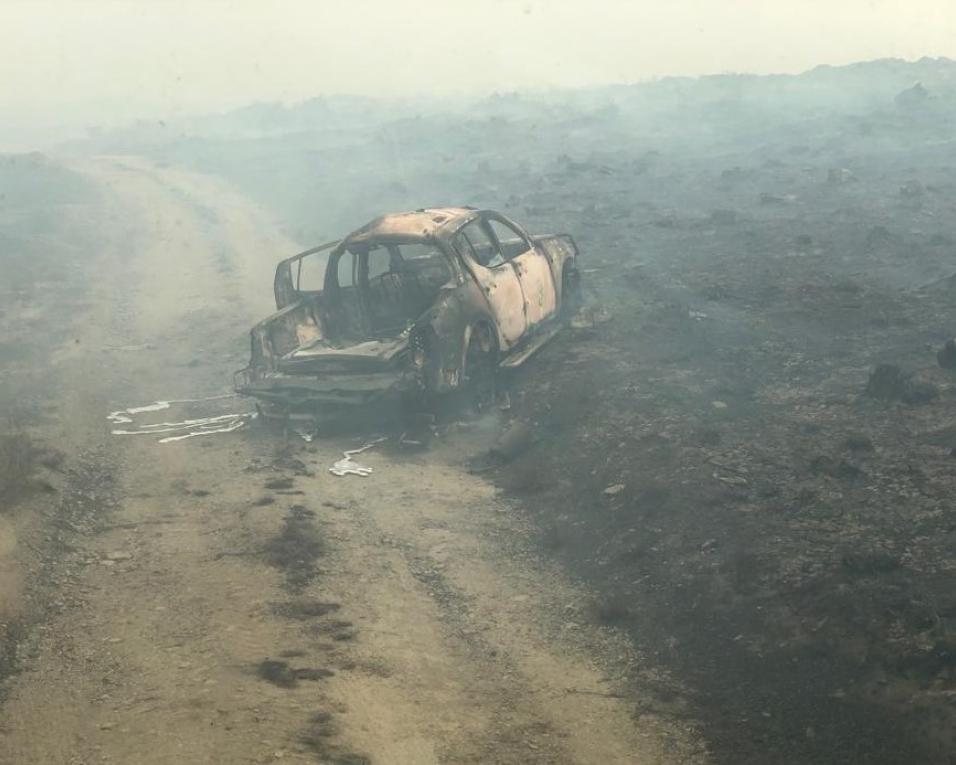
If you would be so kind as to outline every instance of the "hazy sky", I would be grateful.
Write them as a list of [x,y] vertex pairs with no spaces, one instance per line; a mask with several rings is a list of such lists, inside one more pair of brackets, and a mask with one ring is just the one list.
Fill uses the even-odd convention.
[[217,110],[256,100],[296,101],[321,93],[397,94],[474,91],[634,81],[670,74],[699,74],[731,71],[796,72],[821,63],[841,63],[886,56],[917,58],[924,55],[956,57],[956,2],[947,0],[428,0],[0,0],[0,116],[18,121],[109,123],[134,117]]

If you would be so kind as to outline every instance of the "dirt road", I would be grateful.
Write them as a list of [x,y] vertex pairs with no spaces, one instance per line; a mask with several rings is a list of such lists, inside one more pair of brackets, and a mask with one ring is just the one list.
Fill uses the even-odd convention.
[[[51,608],[19,649],[21,673],[13,680],[1,715],[0,762],[37,764],[263,763],[276,761],[346,763],[684,763],[704,760],[690,727],[654,715],[632,681],[648,671],[625,638],[591,626],[592,598],[531,549],[519,513],[460,465],[483,434],[464,427],[422,454],[407,454],[386,443],[361,456],[374,471],[368,478],[331,476],[326,468],[356,442],[348,439],[288,443],[255,425],[241,431],[162,444],[151,436],[110,436],[107,412],[157,400],[192,399],[228,392],[231,371],[245,363],[247,327],[270,310],[272,264],[297,248],[267,215],[217,180],[118,156],[77,165],[104,189],[103,216],[89,221],[102,245],[86,312],[71,317],[73,338],[51,357],[56,409],[46,435],[68,455],[53,550],[47,552]],[[222,398],[155,413],[154,420],[249,410],[248,402]]]

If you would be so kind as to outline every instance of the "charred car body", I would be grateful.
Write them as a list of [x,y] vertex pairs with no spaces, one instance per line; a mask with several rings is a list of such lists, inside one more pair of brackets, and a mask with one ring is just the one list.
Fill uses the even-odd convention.
[[313,411],[324,407],[366,403],[390,393],[440,394],[463,388],[481,372],[521,364],[553,335],[573,309],[579,293],[577,247],[569,235],[533,236],[498,212],[468,208],[445,208],[384,215],[342,239],[303,252],[278,263],[274,285],[277,312],[251,329],[251,363],[235,375],[236,391],[258,398],[265,413]]

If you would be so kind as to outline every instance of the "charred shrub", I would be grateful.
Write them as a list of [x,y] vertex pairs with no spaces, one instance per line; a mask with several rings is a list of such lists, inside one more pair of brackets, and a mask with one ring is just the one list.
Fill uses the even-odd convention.
[[34,474],[40,461],[41,453],[26,432],[17,426],[12,426],[0,435],[0,500],[11,502],[19,498],[31,488]]

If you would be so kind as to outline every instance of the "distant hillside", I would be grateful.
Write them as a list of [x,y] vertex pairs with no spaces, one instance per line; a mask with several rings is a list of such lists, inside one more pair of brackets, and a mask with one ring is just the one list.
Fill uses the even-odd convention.
[[657,114],[672,112],[693,103],[701,107],[760,106],[761,110],[812,111],[824,109],[846,115],[857,111],[892,107],[896,95],[920,82],[931,101],[951,102],[956,94],[956,61],[946,58],[925,58],[912,62],[895,59],[884,59],[839,66],[823,65],[797,75],[724,74],[699,77],[669,77],[647,82],[561,90],[517,92],[506,90],[479,99],[455,98],[380,99],[342,95],[320,96],[295,104],[257,103],[222,113],[165,121],[139,122],[122,129],[94,134],[94,142],[176,141],[185,137],[256,138],[303,132],[360,129],[404,118],[446,116],[513,119],[554,119],[563,112],[631,113],[645,109]]
[[869,154],[947,144],[956,114],[956,62],[948,59],[880,60],[837,67],[821,66],[797,75],[726,74],[696,78],[674,77],[638,84],[527,92],[502,91],[483,98],[381,99],[347,96],[321,96],[293,105],[260,103],[223,113],[169,121],[141,122],[120,130],[98,132],[68,148],[77,152],[134,153],[225,177],[280,214],[293,234],[309,241],[360,221],[363,215],[396,206],[492,201],[511,195],[524,167],[546,172],[557,163],[584,159],[602,165],[647,167],[647,156],[663,152],[673,163],[694,156],[724,157],[727,162],[781,161],[802,155],[838,165],[862,161]]

